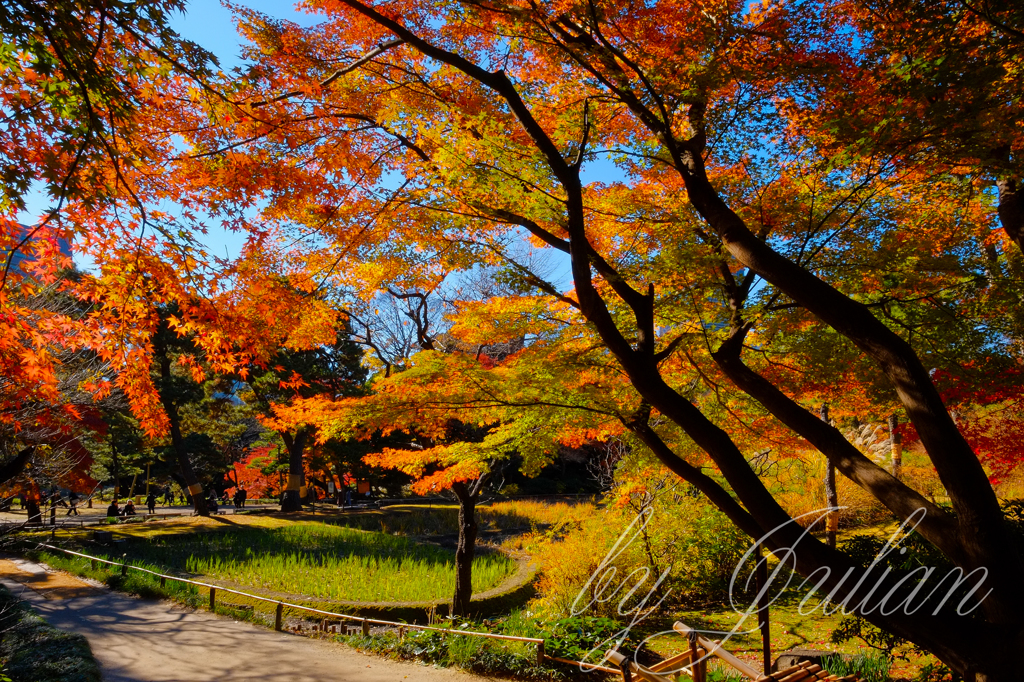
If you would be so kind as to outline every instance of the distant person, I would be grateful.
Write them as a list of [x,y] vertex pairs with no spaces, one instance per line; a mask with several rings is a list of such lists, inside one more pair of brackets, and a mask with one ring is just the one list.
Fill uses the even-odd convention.
[[133,500],[129,497],[122,510],[122,515],[125,517],[134,516],[136,515],[136,511]]
[[352,494],[351,489],[346,489],[345,494],[345,506],[351,506],[352,504]]
[[147,497],[146,501],[149,514],[155,514],[155,509],[157,501],[156,497],[154,493],[150,493]]
[[174,496],[171,490],[170,486],[166,486],[163,491],[164,501],[165,505],[172,505],[174,501]]
[[69,507],[66,515],[69,516],[73,514],[76,515],[80,515],[78,510],[79,496],[73,490],[69,495],[68,499]]
[[240,506],[244,508],[247,497],[247,491],[243,488],[239,488],[238,495],[239,493],[241,505]]
[[112,502],[107,509],[107,517],[116,517],[120,516],[120,511],[116,497]]

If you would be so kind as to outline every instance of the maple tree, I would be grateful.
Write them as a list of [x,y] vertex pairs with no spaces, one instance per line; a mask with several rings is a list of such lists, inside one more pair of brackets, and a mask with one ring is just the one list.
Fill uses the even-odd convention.
[[[86,316],[87,306],[61,290],[61,282],[79,278],[81,273],[66,271],[59,280],[46,286],[39,286],[13,297],[28,315],[18,322],[55,363],[46,371],[34,364],[35,356],[21,348],[26,365],[21,373],[4,377],[0,383],[0,484],[11,482],[12,490],[27,490],[37,494],[39,485],[66,484],[79,492],[91,491],[87,473],[93,461],[79,443],[79,438],[102,426],[98,411],[111,405],[111,399],[95,400],[91,392],[81,387],[103,375],[107,367],[91,350],[62,343],[45,324],[51,315],[61,315],[72,321]],[[18,382],[36,373],[51,380],[52,385],[26,384]]]
[[[254,372],[248,381],[248,390],[243,394],[263,416],[271,418],[276,407],[322,394],[333,400],[362,393],[366,372],[361,364],[362,352],[348,337],[347,327],[342,326],[333,343],[299,351],[282,350],[271,360],[272,366],[265,370]],[[288,465],[288,483],[283,492],[281,510],[287,512],[301,511],[302,500],[306,497],[306,485],[304,454],[316,437],[316,424],[300,418],[288,424],[271,419],[268,423],[277,433],[285,445]]]
[[[413,478],[412,492],[429,496],[449,491],[458,502],[458,539],[455,558],[456,584],[450,613],[461,615],[472,613],[472,567],[478,531],[476,508],[498,472],[513,466],[531,478],[554,460],[563,445],[578,446],[623,430],[615,415],[614,397],[591,384],[593,376],[580,382],[578,373],[570,371],[558,377],[539,371],[534,361],[516,362],[513,351],[522,348],[522,338],[501,342],[489,339],[494,357],[481,353],[481,344],[464,344],[447,334],[432,335],[427,325],[419,342],[425,349],[403,360],[401,372],[380,371],[374,379],[369,396],[337,400],[318,395],[274,406],[274,422],[314,424],[320,441],[348,439],[367,443],[364,462],[372,467],[397,470]],[[560,387],[566,404],[553,403],[552,387]],[[594,425],[586,416],[594,413],[605,417],[604,428]]]
[[[989,594],[969,627],[950,614],[864,613],[870,621],[922,645],[970,680],[1013,679],[1013,646],[1022,638],[1021,560],[980,460],[951,417],[930,373],[972,358],[987,368],[1019,359],[1020,330],[1011,315],[1021,282],[1013,273],[1012,225],[996,234],[1000,213],[971,176],[949,171],[949,159],[919,157],[911,165],[854,115],[866,107],[835,104],[862,136],[881,143],[854,154],[828,112],[842,79],[879,87],[852,91],[889,97],[868,68],[903,19],[865,30],[867,10],[855,3],[753,4],[662,2],[640,7],[601,3],[373,3],[325,0],[306,3],[326,20],[306,29],[241,9],[253,65],[231,96],[250,103],[244,116],[211,104],[201,112],[220,125],[192,125],[193,171],[231,179],[205,196],[211,200],[265,201],[258,220],[294,237],[294,256],[311,276],[349,291],[355,314],[363,314],[381,290],[431,290],[446,276],[484,266],[497,268],[510,290],[488,298],[455,300],[452,333],[468,344],[527,334],[526,349],[501,364],[426,354],[417,366],[446,365],[423,382],[415,368],[396,375],[396,394],[423,423],[440,424],[440,412],[489,426],[483,444],[513,437],[528,445],[547,430],[557,442],[578,433],[570,407],[593,418],[587,430],[629,429],[674,473],[693,484],[753,538],[777,527],[768,547],[792,546],[801,534],[744,454],[804,439],[899,518],[927,510],[918,532],[965,572],[985,568]],[[833,417],[885,399],[887,415],[900,405],[947,490],[953,511],[945,511],[868,458],[817,412],[828,395]],[[853,600],[858,590],[839,576],[863,571],[850,557],[815,540],[803,540],[795,557],[797,571],[808,576],[830,567],[821,587]],[[450,483],[472,480],[482,471],[481,448],[453,444],[420,457],[449,457],[436,476]],[[534,258],[538,252],[558,253],[573,282],[567,291]],[[1004,95],[1013,64],[989,82],[993,93]],[[546,408],[562,414],[545,428],[529,418]],[[976,64],[969,59],[950,62],[968,84]],[[309,405],[301,410],[329,422],[331,405]],[[545,360],[557,360],[551,381],[536,385]],[[989,37],[1001,29],[981,21],[973,29]],[[885,592],[896,583],[894,576],[872,576]],[[598,181],[592,168],[617,169]]]
[[237,487],[243,487],[252,499],[277,497],[282,491],[278,478],[278,454],[275,446],[260,446],[252,449],[250,453],[240,462],[234,463],[230,477]]
[[[220,93],[210,86],[218,71],[214,56],[170,29],[170,15],[186,6],[178,0],[144,0],[139,2],[11,0],[0,14],[0,60],[3,64],[3,185],[0,196],[0,249],[4,258],[0,289],[0,372],[18,389],[5,395],[7,414],[16,414],[19,405],[59,407],[61,353],[91,352],[107,369],[77,387],[101,400],[115,388],[122,392],[147,435],[155,437],[172,430],[151,372],[153,337],[169,323],[180,336],[189,336],[205,365],[192,361],[191,370],[230,373],[265,361],[283,342],[307,347],[333,331],[333,321],[299,323],[300,311],[311,312],[303,294],[271,265],[273,246],[264,249],[255,230],[245,256],[234,262],[208,254],[196,236],[207,229],[189,196],[194,186],[162,172],[180,153],[174,127],[181,121],[171,94],[193,88],[215,99]],[[71,316],[59,310],[39,310],[30,304],[41,288],[56,286],[90,306],[87,316]],[[46,193],[53,205],[27,228],[14,219],[30,192]],[[94,265],[75,282],[58,281],[59,271],[70,264],[67,245]],[[162,321],[159,310],[174,306],[179,314],[171,321]],[[180,213],[159,210],[173,204]],[[178,357],[188,365],[190,353]]]
[[[79,273],[72,279],[62,273],[71,265],[67,244],[91,230],[93,216],[107,215],[117,224],[129,214],[118,213],[118,203],[125,201],[144,214],[144,200],[133,190],[129,175],[155,158],[148,139],[138,134],[140,117],[162,97],[160,84],[178,73],[196,82],[209,75],[212,55],[180,38],[169,29],[169,13],[182,9],[184,3],[155,0],[139,2],[51,2],[47,0],[16,0],[4,3],[0,18],[0,61],[2,65],[2,186],[0,190],[0,251],[4,255],[0,283],[0,374],[4,375],[3,424],[22,438],[41,427],[39,415],[45,415],[43,428],[68,430],[68,424],[104,406],[116,377],[150,429],[163,427],[150,381],[143,380],[144,391],[133,390],[124,372],[133,362],[120,363],[116,347],[124,340],[137,356],[145,347],[145,338],[110,333],[126,321],[105,320],[93,273]],[[120,242],[95,232],[89,236],[99,249],[98,265],[143,248],[142,238]],[[14,218],[30,192],[47,195],[52,204],[34,225],[22,226]],[[41,297],[59,297],[76,302],[72,309],[37,304]],[[122,280],[117,298],[123,303],[133,282]],[[82,363],[68,362],[75,357],[89,358],[88,372]],[[148,372],[148,367],[134,366],[137,379]]]

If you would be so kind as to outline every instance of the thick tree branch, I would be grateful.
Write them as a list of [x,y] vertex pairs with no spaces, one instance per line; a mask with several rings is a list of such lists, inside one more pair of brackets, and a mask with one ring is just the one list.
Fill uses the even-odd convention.
[[23,449],[10,461],[3,464],[0,468],[0,484],[3,484],[17,476],[22,472],[27,464],[30,460],[35,451],[35,446],[31,446]]
[[774,385],[743,364],[740,354],[746,327],[734,329],[728,338],[712,356],[720,368],[739,388],[759,402],[772,414],[799,435],[805,438],[829,459],[841,473],[882,502],[899,519],[906,519],[919,509],[926,510],[926,517],[918,528],[919,532],[954,561],[960,563],[964,557],[955,537],[955,520],[916,491],[895,478],[864,455],[843,436],[840,431],[805,409]]
[[721,238],[726,249],[738,260],[849,339],[879,366],[892,382],[953,503],[961,526],[971,529],[964,537],[981,563],[994,561],[999,549],[1009,542],[995,495],[979,461],[949,415],[929,375],[910,345],[873,316],[868,308],[841,293],[808,271],[793,263],[761,241],[749,230],[741,218],[726,205],[708,180],[701,155],[685,152],[677,157],[678,167],[694,206]]

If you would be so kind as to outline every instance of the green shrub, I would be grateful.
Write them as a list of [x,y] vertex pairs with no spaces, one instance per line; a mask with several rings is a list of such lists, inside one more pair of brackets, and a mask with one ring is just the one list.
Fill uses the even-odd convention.
[[746,682],[746,678],[737,671],[726,665],[719,664],[715,661],[711,661],[708,666],[707,677],[707,682]]
[[101,682],[101,674],[87,641],[82,635],[67,633],[50,626],[26,605],[18,600],[0,585],[0,663],[3,667],[3,673],[14,682]]
[[[576,661],[584,661],[595,647],[603,643],[609,648],[611,644],[608,639],[623,629],[623,625],[612,619],[593,616],[582,615],[558,619],[547,623],[542,634],[536,635],[546,638],[547,651],[550,655]],[[589,662],[594,662],[591,656]]]
[[462,620],[448,633],[433,631],[408,630],[402,639],[393,631],[365,636],[359,635],[338,637],[343,641],[360,649],[400,659],[417,659],[426,663],[460,668],[483,675],[499,676],[527,680],[565,680],[571,678],[572,668],[552,661],[539,667],[536,661],[536,647],[535,643],[498,640],[456,634],[458,630],[489,631],[493,633],[527,637],[546,637],[544,631],[540,630],[537,624],[522,613],[515,612],[508,617],[485,628],[484,624]]

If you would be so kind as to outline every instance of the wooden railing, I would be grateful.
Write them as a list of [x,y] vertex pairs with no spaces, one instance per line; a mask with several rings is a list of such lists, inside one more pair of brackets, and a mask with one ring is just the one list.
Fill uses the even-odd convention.
[[[499,640],[524,642],[536,644],[538,665],[545,661],[544,639],[490,633],[396,622],[333,612],[265,597],[212,584],[157,572],[123,562],[118,562],[93,556],[44,543],[38,543],[39,547],[90,560],[94,569],[98,563],[120,567],[122,575],[126,575],[129,570],[145,573],[159,578],[162,588],[168,580],[208,589],[210,610],[214,610],[217,591],[241,596],[262,602],[276,604],[275,630],[281,631],[283,627],[283,612],[285,608],[317,614],[341,620],[355,621],[361,623],[363,635],[369,635],[370,625],[377,625],[398,628],[400,633],[407,629],[442,632],[446,634],[481,637]],[[563,659],[555,659],[561,662],[570,662]]]
[[752,682],[855,682],[860,679],[858,673],[842,677],[828,673],[821,665],[805,661],[775,672],[763,674],[725,649],[719,640],[709,640],[701,636],[699,632],[680,622],[674,622],[673,630],[688,639],[689,649],[668,659],[647,667],[640,665],[614,648],[608,651],[605,658],[619,667],[624,681],[628,682],[635,678],[648,682],[675,682],[682,671],[688,673],[694,682],[707,682],[707,659],[713,655]]

